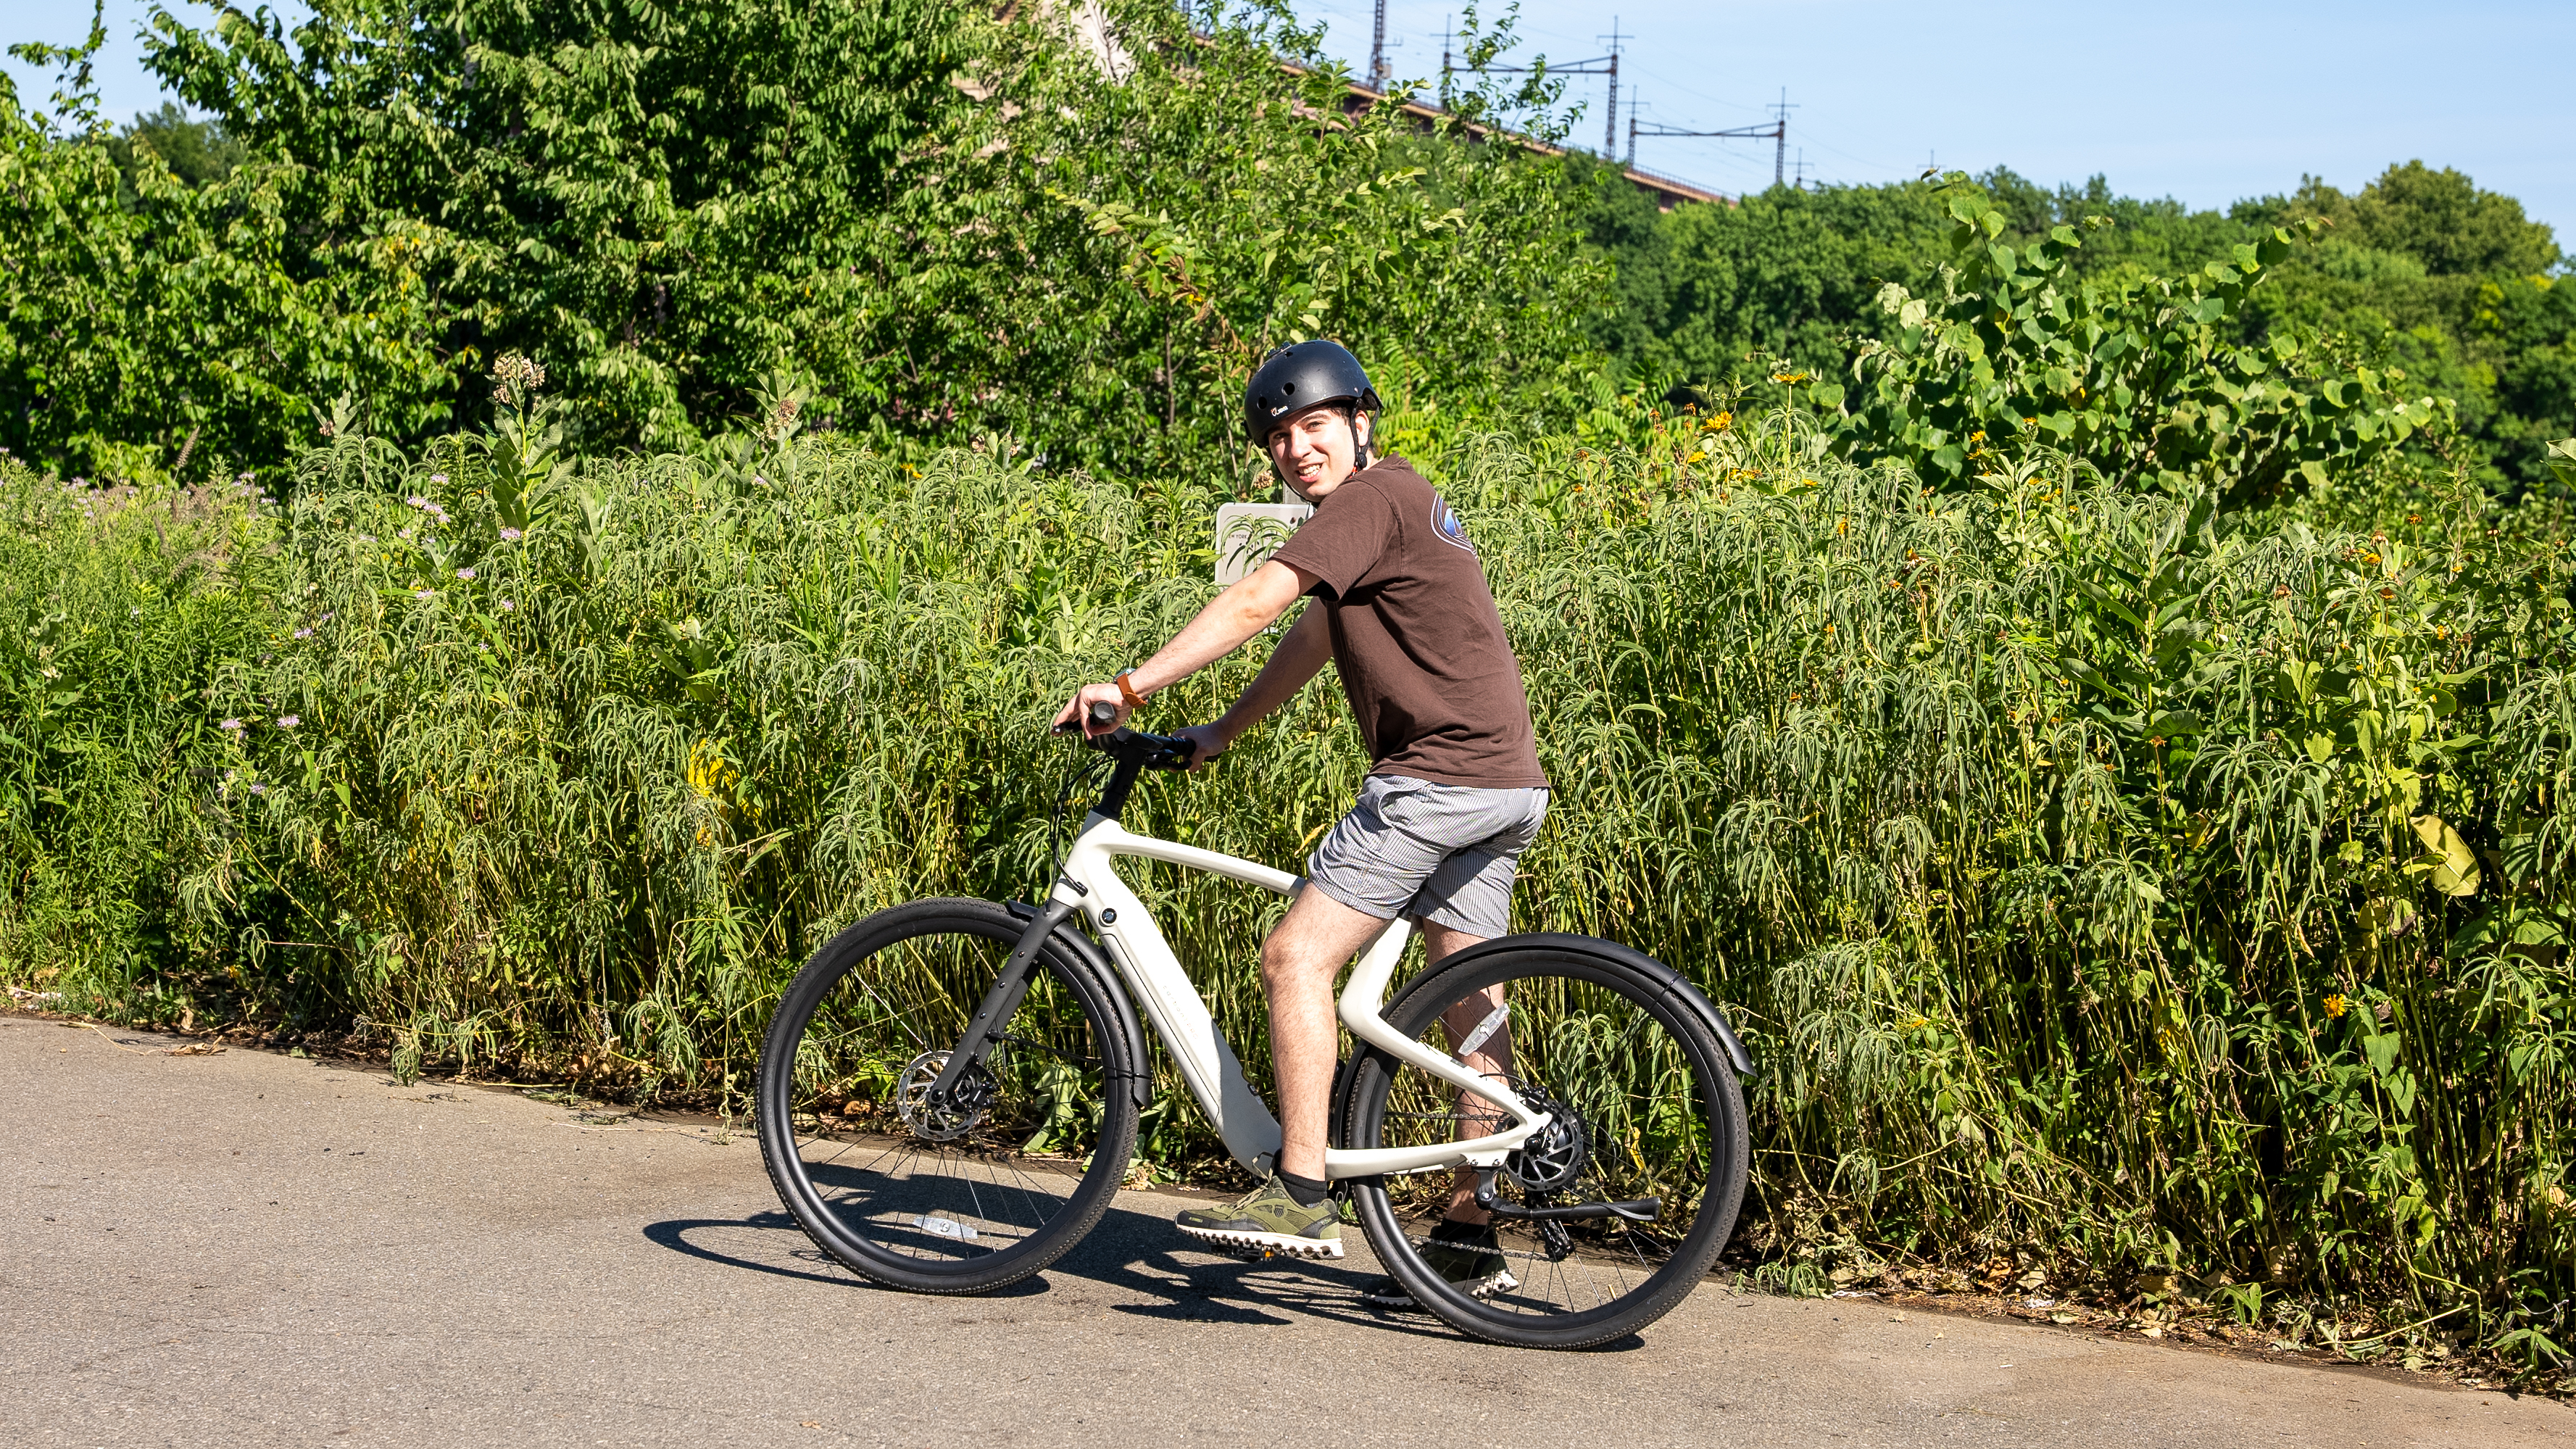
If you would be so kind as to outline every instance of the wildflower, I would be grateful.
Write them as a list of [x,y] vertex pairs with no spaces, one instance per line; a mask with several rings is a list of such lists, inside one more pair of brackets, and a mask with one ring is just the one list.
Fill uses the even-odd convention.
[[362,543],[371,545],[377,542],[376,538],[372,535],[360,534],[357,539]]
[[444,485],[449,481],[448,476],[442,473],[433,473],[428,480],[435,485]]
[[317,623],[325,623],[330,622],[335,617],[335,613],[326,612]]
[[296,728],[300,723],[300,717],[295,715],[279,716],[275,722],[278,727],[288,729]]
[[227,731],[239,731],[243,729],[243,721],[238,718],[227,718],[221,722],[219,727]]
[[428,506],[428,501],[424,496],[415,494],[406,499],[407,505],[416,508],[424,508]]
[[303,639],[311,637],[314,631],[310,626],[295,631],[294,637],[298,639]]
[[433,590],[426,588],[422,588],[416,592],[416,599],[425,601],[431,599],[434,594]]
[[257,794],[264,795],[267,788],[264,783],[254,782],[249,787],[252,793]]
[[514,607],[513,601],[505,598],[499,602],[499,609],[504,612],[512,611]]
[[456,577],[463,581],[473,581],[476,576],[475,570],[469,567],[456,570]]
[[500,532],[499,536],[503,542],[514,542],[520,540],[523,536],[522,531],[513,527],[504,527]]
[[2334,993],[2325,997],[2324,1006],[2328,1015],[2333,1018],[2339,1018],[2345,1014],[2348,1004],[2347,999],[2342,993]]

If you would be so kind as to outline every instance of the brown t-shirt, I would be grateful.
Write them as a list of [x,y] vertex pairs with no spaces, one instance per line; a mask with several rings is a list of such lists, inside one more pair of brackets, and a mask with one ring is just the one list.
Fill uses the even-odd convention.
[[1522,679],[1479,560],[1457,515],[1406,462],[1391,455],[1343,482],[1273,557],[1318,579],[1311,591],[1326,612],[1334,659],[1353,713],[1375,761],[1373,772],[1483,788],[1545,787]]

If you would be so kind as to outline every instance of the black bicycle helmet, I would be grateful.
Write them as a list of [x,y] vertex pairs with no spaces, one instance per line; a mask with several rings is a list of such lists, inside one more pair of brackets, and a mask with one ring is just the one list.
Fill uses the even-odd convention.
[[1287,416],[1318,404],[1342,403],[1374,414],[1382,405],[1357,357],[1339,343],[1320,339],[1278,347],[1265,358],[1248,383],[1244,399],[1245,425],[1252,444],[1266,450],[1272,429]]

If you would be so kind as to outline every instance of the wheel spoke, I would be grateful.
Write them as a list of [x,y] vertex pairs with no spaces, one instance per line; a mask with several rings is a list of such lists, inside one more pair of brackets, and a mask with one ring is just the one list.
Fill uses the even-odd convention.
[[[1554,1221],[1505,1217],[1495,1219],[1495,1262],[1518,1283],[1480,1299],[1438,1280],[1433,1264],[1474,1262],[1474,1249],[1429,1251],[1430,1230],[1449,1207],[1449,1179],[1437,1174],[1369,1181],[1355,1189],[1364,1223],[1425,1281],[1414,1296],[1457,1327],[1501,1341],[1560,1347],[1599,1342],[1651,1321],[1688,1289],[1722,1248],[1742,1187],[1740,1096],[1705,1025],[1674,1003],[1670,983],[1534,949],[1471,962],[1406,995],[1390,1020],[1444,1055],[1456,1045],[1433,1003],[1444,998],[1481,1029],[1498,1026],[1479,994],[1498,990],[1508,1026],[1467,1047],[1476,1069],[1504,1082],[1549,1119],[1492,1179],[1501,1201],[1524,1207],[1585,1205],[1656,1196],[1664,1207],[1652,1225],[1605,1217]],[[1358,1080],[1350,1139],[1354,1147],[1431,1145],[1495,1131],[1508,1117],[1500,1108],[1466,1103],[1453,1083],[1375,1054]]]

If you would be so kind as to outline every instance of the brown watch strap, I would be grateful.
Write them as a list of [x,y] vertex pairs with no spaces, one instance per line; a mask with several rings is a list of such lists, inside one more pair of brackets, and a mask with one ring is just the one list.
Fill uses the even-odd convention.
[[1136,692],[1129,682],[1129,677],[1133,670],[1119,672],[1113,680],[1120,692],[1124,704],[1130,709],[1140,708],[1146,701],[1144,696]]

